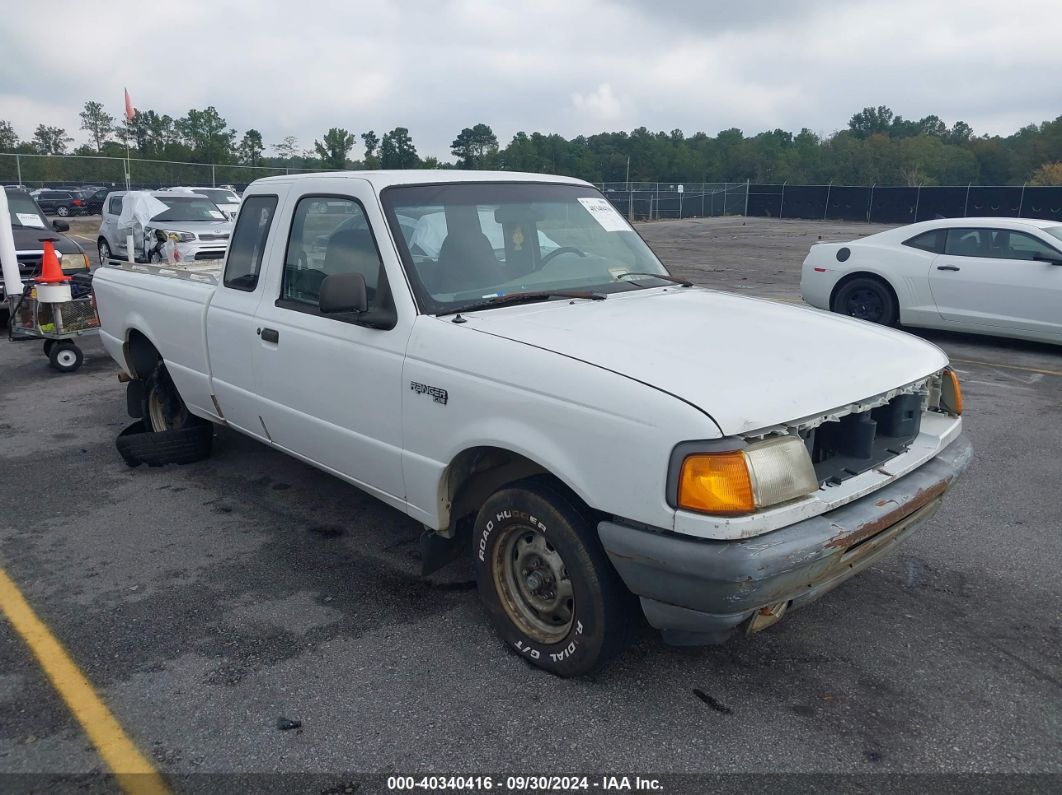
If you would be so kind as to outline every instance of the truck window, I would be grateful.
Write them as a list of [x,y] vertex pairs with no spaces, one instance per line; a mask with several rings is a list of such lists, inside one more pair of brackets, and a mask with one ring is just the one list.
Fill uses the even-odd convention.
[[294,213],[287,249],[280,300],[281,305],[291,302],[289,308],[300,309],[317,309],[321,284],[328,275],[360,271],[365,279],[369,310],[377,309],[384,291],[378,289],[383,278],[382,263],[375,240],[360,203],[350,198],[330,196],[305,196],[299,201]]
[[257,286],[261,263],[278,200],[278,196],[255,195],[246,199],[239,215],[229,248],[225,269],[223,282],[226,287],[252,292]]

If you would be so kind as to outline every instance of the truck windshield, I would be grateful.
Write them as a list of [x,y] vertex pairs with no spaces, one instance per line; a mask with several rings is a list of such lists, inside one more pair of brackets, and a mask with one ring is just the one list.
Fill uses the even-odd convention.
[[152,221],[220,221],[225,220],[225,215],[213,202],[207,199],[192,196],[186,197],[165,196],[160,194],[155,194],[155,197],[165,204],[169,209],[152,217]]
[[27,193],[20,190],[7,191],[7,197],[10,219],[13,227],[51,228],[46,219],[41,213],[33,198]]
[[382,194],[385,212],[423,312],[442,313],[472,302],[518,292],[579,291],[606,293],[664,285],[651,274],[667,275],[667,271],[632,227],[598,191],[588,186],[541,183],[496,182],[387,187]]
[[197,189],[195,192],[205,196],[213,202],[217,204],[234,204],[239,203],[239,199],[234,192],[222,189]]

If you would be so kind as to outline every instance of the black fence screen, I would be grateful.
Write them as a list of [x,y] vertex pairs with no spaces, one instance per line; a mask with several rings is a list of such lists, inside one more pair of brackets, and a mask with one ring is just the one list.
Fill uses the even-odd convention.
[[900,224],[950,217],[1026,217],[1062,221],[1062,187],[1026,186],[942,186],[920,187],[885,186],[826,186],[750,184],[748,188],[747,216],[760,217],[842,220]]

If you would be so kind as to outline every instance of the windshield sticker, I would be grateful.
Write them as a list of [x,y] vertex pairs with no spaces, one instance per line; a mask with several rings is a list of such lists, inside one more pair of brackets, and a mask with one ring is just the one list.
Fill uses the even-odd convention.
[[224,213],[218,210],[210,210],[209,213],[213,218],[220,219],[225,219]]
[[16,216],[20,224],[24,227],[28,227],[45,228],[45,225],[41,218],[37,215],[32,213],[16,213]]
[[608,200],[603,198],[578,198],[578,200],[605,231],[628,231],[629,227],[623,218]]

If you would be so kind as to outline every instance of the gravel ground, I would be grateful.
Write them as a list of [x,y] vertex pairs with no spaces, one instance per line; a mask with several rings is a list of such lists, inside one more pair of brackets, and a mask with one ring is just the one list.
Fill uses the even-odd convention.
[[[925,335],[953,355],[965,383],[967,431],[976,448],[975,462],[934,519],[892,556],[762,634],[709,649],[668,648],[642,623],[627,654],[594,678],[561,681],[529,667],[497,641],[480,610],[469,564],[462,561],[425,581],[417,576],[418,524],[336,479],[222,428],[211,460],[184,467],[127,469],[114,449],[114,437],[128,422],[115,366],[94,340],[86,343],[86,366],[77,375],[59,376],[47,367],[38,343],[0,344],[0,563],[63,643],[133,738],[180,790],[224,789],[210,774],[257,773],[701,773],[1062,773],[1062,577],[1062,497],[1062,348],[935,333]],[[878,231],[866,225],[739,219],[647,223],[642,231],[673,270],[712,286],[791,301],[809,242]],[[102,763],[20,639],[0,620],[0,789],[110,791],[114,783],[95,775],[73,783],[50,775],[102,772]],[[1007,789],[1057,787],[1057,779],[999,779]],[[295,779],[288,791],[340,791]],[[278,716],[302,721],[300,730],[278,731]]]

